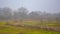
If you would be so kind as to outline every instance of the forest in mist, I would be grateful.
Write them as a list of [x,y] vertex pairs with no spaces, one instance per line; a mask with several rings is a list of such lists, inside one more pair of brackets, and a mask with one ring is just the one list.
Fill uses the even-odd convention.
[[58,21],[59,23],[60,19],[60,13],[50,13],[39,11],[33,11],[29,12],[29,10],[23,7],[21,7],[16,10],[12,10],[12,9],[8,7],[3,7],[5,8],[0,8],[0,20],[8,20],[12,19],[16,20],[14,19],[26,20],[34,20],[47,21]]
[[16,10],[12,10],[12,9],[8,7],[3,7],[5,8],[0,8],[0,19],[9,19],[13,18],[16,19],[14,18],[21,19],[38,19],[43,18],[41,19],[45,18],[43,19],[50,19],[48,18],[52,19],[51,18],[55,19],[58,18],[56,19],[60,18],[60,13],[49,13],[41,11],[33,11],[29,12],[29,10],[23,7],[21,7]]

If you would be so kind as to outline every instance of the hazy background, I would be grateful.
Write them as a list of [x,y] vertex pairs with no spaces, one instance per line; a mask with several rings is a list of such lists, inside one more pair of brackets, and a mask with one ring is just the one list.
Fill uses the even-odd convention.
[[5,7],[9,7],[13,9],[13,10],[17,9],[21,7],[25,7],[26,8],[30,11],[44,11],[53,13],[60,12],[60,0],[0,0],[0,8]]

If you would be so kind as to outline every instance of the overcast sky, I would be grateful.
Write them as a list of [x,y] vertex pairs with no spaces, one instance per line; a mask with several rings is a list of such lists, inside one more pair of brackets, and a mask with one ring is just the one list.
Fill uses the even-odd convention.
[[60,12],[60,0],[0,0],[0,5],[1,9],[3,7],[9,7],[13,9],[18,9],[16,8],[24,7],[28,9],[30,11],[41,11],[54,12]]

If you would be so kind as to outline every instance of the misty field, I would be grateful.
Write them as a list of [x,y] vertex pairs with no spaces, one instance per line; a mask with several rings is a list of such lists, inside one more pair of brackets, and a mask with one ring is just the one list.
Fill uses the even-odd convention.
[[[34,21],[23,21],[23,24],[27,25],[26,26],[22,26],[12,25],[10,25],[15,23],[9,22],[9,24],[6,23],[8,22],[0,22],[0,34],[60,34],[60,31],[47,30],[42,28],[37,28],[39,27],[35,28],[34,26],[34,28],[29,26],[31,23],[32,26],[36,25],[38,25],[36,24],[40,22]],[[50,23],[48,24],[47,22],[47,25],[52,26],[56,26],[56,24],[52,24]],[[42,26],[46,26],[44,24],[40,24]],[[36,23],[33,22],[38,22]],[[26,23],[24,23],[24,22],[25,22]],[[27,23],[28,22],[30,23]]]
[[0,34],[60,34],[60,0],[0,0]]

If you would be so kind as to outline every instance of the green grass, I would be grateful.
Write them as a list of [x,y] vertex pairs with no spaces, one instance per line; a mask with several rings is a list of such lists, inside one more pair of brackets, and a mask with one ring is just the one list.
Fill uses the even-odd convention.
[[39,29],[41,30],[29,29],[19,27],[9,26],[10,27],[6,26],[0,26],[0,33],[4,34],[2,33],[11,34],[20,34],[18,33],[27,34],[60,34],[60,32],[50,31],[43,30]]
[[48,31],[40,29],[32,29],[28,28],[30,29],[21,27],[12,26],[8,26],[4,25],[7,24],[5,22],[1,22],[0,25],[0,34],[60,34],[60,32],[52,31]]

